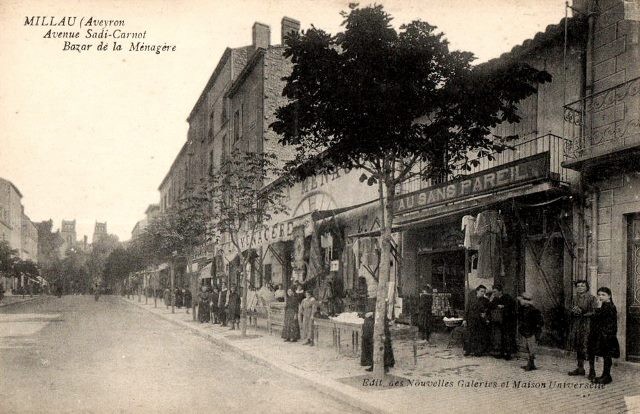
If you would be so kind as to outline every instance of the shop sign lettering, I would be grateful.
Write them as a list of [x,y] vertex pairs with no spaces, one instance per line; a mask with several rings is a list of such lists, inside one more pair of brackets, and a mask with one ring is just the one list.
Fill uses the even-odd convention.
[[493,192],[548,177],[549,173],[549,152],[540,154],[512,162],[465,177],[427,188],[398,197],[394,206],[394,214],[402,214],[433,206]]
[[303,223],[296,219],[263,226],[254,233],[252,246],[251,243],[251,233],[247,232],[243,233],[238,236],[238,243],[243,251],[249,248],[257,248],[261,246],[270,244],[281,241],[293,240],[294,227],[303,224],[306,228],[309,224],[308,219]]

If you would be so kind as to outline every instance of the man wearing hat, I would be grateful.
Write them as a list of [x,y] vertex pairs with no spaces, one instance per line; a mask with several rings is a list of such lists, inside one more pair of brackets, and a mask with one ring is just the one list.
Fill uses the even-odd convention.
[[520,306],[518,315],[520,326],[520,333],[524,338],[528,355],[528,364],[522,367],[526,371],[531,371],[537,369],[534,362],[537,345],[536,338],[539,336],[544,324],[542,314],[532,303],[532,294],[525,292],[518,296],[518,301]]

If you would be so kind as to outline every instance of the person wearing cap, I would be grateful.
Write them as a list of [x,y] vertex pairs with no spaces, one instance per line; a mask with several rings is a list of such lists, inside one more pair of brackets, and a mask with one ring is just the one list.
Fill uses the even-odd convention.
[[537,348],[537,338],[540,334],[544,323],[541,312],[532,304],[532,294],[525,292],[518,297],[519,305],[520,303],[518,316],[520,327],[520,334],[523,336],[528,354],[528,364],[521,367],[526,371],[536,370],[535,361],[535,356]]
[[[593,295],[589,293],[589,283],[585,280],[577,280],[574,284],[576,291],[573,300],[573,306],[570,310],[571,326],[568,341],[568,351],[576,351],[577,361],[577,368],[567,374],[573,376],[585,376],[584,362],[587,357],[588,340],[592,318],[598,305],[598,301]],[[588,379],[595,379],[595,370],[594,365],[590,363],[589,368]]]

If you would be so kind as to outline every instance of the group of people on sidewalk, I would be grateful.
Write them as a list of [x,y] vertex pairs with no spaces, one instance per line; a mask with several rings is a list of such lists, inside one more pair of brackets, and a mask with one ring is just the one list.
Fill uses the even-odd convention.
[[[174,305],[178,308],[185,307],[188,314],[189,310],[192,306],[192,295],[190,290],[186,287],[181,289],[176,287],[174,290],[173,295]],[[163,293],[163,302],[167,308],[171,306],[172,297],[170,289],[166,288]]]
[[198,295],[198,313],[197,317],[200,323],[206,323],[219,324],[225,327],[230,326],[230,331],[239,328],[241,309],[241,297],[234,284],[228,289],[225,282],[221,282],[219,286],[214,284],[213,286],[203,285]]
[[[503,287],[497,283],[493,288],[491,295],[487,298],[487,288],[481,284],[475,289],[476,295],[470,300],[465,317],[465,327],[464,356],[481,356],[489,354],[509,361],[517,351],[516,330],[521,335],[528,354],[528,363],[522,367],[525,371],[536,370],[535,357],[537,350],[537,343],[544,325],[542,313],[533,303],[533,296],[526,291],[517,297],[517,302],[509,295],[503,292]],[[610,289],[606,287],[599,288],[597,292],[598,298],[590,294],[588,282],[581,280],[575,282],[576,291],[571,312],[571,325],[568,350],[576,351],[579,366],[568,374],[572,376],[585,376],[584,362],[588,359],[589,365],[588,379],[598,384],[607,384],[612,382],[611,373],[612,359],[621,356],[617,337],[617,312]],[[594,362],[597,356],[603,358],[604,364],[603,375],[596,377]]]

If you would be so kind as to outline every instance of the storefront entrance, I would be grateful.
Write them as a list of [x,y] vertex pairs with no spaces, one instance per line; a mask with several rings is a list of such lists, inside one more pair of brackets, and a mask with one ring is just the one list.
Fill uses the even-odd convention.
[[418,274],[420,278],[420,289],[424,289],[428,283],[432,288],[435,296],[439,296],[446,295],[449,310],[442,309],[443,314],[448,312],[452,314],[456,311],[462,311],[465,307],[465,298],[466,282],[465,271],[466,267],[465,262],[465,253],[464,249],[458,248],[455,249],[431,252],[423,252],[419,253],[419,265]]
[[627,299],[626,332],[626,338],[627,358],[629,361],[640,362],[640,213],[636,213],[629,218],[628,231],[628,252],[627,261],[628,265],[627,274]]

